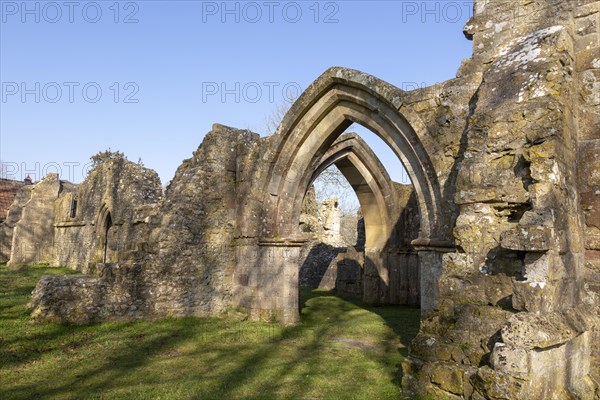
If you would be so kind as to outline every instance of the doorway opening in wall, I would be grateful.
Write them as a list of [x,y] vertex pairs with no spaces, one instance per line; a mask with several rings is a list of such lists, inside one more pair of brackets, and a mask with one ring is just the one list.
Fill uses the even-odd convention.
[[[418,256],[409,242],[418,237],[420,221],[413,188],[401,162],[381,139],[362,126],[353,125],[342,134],[325,154],[305,194],[299,224],[300,231],[309,236],[309,240],[302,250],[299,277],[299,306],[303,323],[321,325],[319,339],[367,351],[375,349],[378,345],[371,341],[384,329],[402,357],[406,357],[409,344],[419,331],[420,320]],[[399,182],[391,178],[390,168],[396,178]],[[401,367],[395,373],[402,374]]]
[[302,256],[303,261],[299,274],[299,286],[307,288],[329,290],[335,290],[337,281],[337,264],[338,256],[357,249],[364,249],[364,223],[362,219],[359,201],[352,187],[345,177],[334,164],[327,168],[316,178],[307,191],[304,197],[300,219],[300,230],[308,240],[307,244],[303,247]]
[[[299,229],[308,240],[301,254],[299,281],[300,288],[330,291],[342,298],[372,305],[420,305],[418,255],[410,243],[419,236],[419,213],[413,188],[402,164],[381,138],[360,125],[354,124],[341,135],[321,158],[303,200]],[[390,168],[400,182],[394,181],[389,172]],[[374,149],[381,155],[376,155]]]
[[[284,118],[278,126],[274,139],[275,147],[266,186],[268,190],[267,205],[270,218],[265,230],[274,238],[273,247],[289,247],[292,253],[298,255],[297,245],[303,242],[301,228],[302,204],[316,178],[333,164],[348,181],[359,201],[364,223],[364,251],[359,262],[336,258],[333,267],[338,269],[335,281],[335,292],[339,295],[343,290],[339,284],[345,272],[352,271],[346,264],[353,264],[356,279],[348,280],[354,282],[354,298],[368,305],[420,305],[421,284],[432,289],[431,269],[425,268],[422,280],[418,263],[425,256],[437,263],[437,249],[446,247],[443,207],[443,194],[429,150],[420,140],[428,138],[428,130],[417,115],[408,110],[400,109],[397,103],[402,93],[397,93],[385,83],[346,71],[331,71],[331,76],[324,74]],[[298,321],[298,311],[303,303],[296,294],[300,283],[299,271],[305,260],[299,258],[281,268],[297,267],[281,276],[283,295],[274,300],[270,307],[284,311],[282,320],[293,325]],[[395,161],[396,167],[389,168],[394,180],[374,153],[384,159],[386,166]],[[375,138],[376,145],[364,143],[361,134]],[[286,250],[272,250],[283,255]],[[386,150],[390,156],[380,155]],[[348,132],[360,130],[357,135]],[[266,245],[272,243],[267,236]]]
[[102,253],[102,262],[107,263],[109,259],[108,255],[109,251],[109,245],[110,231],[112,227],[112,221],[110,213],[107,213],[104,221],[103,228],[102,245],[101,243]]

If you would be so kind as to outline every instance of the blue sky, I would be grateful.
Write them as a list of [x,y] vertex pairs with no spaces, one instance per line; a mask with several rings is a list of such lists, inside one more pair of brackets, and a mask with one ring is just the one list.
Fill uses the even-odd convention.
[[[462,29],[472,12],[472,1],[256,1],[103,1],[91,2],[7,1],[1,0],[0,79],[2,86],[0,105],[0,158],[13,178],[21,179],[28,174],[37,180],[43,173],[60,171],[62,179],[78,182],[84,178],[90,155],[109,148],[122,151],[134,162],[141,158],[146,166],[156,170],[165,184],[171,179],[182,160],[190,157],[214,122],[264,133],[266,117],[290,95],[304,89],[330,66],[344,66],[364,71],[405,89],[426,86],[454,77],[462,59],[471,56],[471,43],[464,38]],[[360,130],[396,181],[405,180],[399,161],[377,137]]]

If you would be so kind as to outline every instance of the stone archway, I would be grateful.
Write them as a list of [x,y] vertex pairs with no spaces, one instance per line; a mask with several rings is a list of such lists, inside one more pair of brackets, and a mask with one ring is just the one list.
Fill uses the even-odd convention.
[[339,136],[353,123],[358,123],[368,128],[386,142],[402,162],[416,190],[421,218],[421,228],[420,243],[449,242],[448,227],[443,219],[442,206],[442,193],[434,167],[429,157],[429,153],[422,141],[428,137],[427,129],[419,117],[406,110],[401,110],[403,91],[370,75],[358,71],[341,68],[331,68],[315,81],[303,94],[286,115],[274,136],[274,142],[268,157],[272,160],[266,187],[267,224],[264,234],[268,237],[292,237],[295,233],[295,222],[300,213],[301,204],[289,201],[289,197],[305,190],[302,175],[316,159],[320,159]]
[[[366,228],[366,248],[383,248],[385,245],[394,226],[393,216],[397,207],[396,202],[396,194],[393,189],[391,179],[382,164],[366,143],[357,134],[345,134],[340,136],[316,164],[311,166],[302,177],[303,182],[301,186],[310,186],[317,177],[326,169],[335,164],[352,187],[356,194],[364,216]],[[301,201],[305,194],[299,191],[293,203]]]
[[[298,321],[298,256],[304,241],[298,229],[303,196],[322,160],[338,138],[353,123],[361,124],[371,130],[387,143],[403,164],[414,186],[421,220],[419,238],[413,242],[418,248],[421,265],[426,265],[421,276],[421,307],[426,312],[433,309],[437,292],[436,284],[441,268],[441,255],[452,247],[448,224],[442,212],[442,193],[435,169],[429,155],[435,149],[428,149],[425,143],[431,143],[430,135],[420,118],[402,107],[403,91],[370,75],[354,70],[333,67],[327,71],[309,87],[292,107],[273,136],[263,159],[269,164],[264,176],[261,228],[256,250],[238,248],[234,299],[238,306],[248,309],[253,316],[275,318],[291,324]],[[372,260],[375,269],[381,271],[381,261],[376,258]],[[378,237],[371,242],[384,241]],[[240,218],[253,219],[250,215]]]
[[[398,239],[393,233],[404,209],[399,200],[398,185],[392,181],[385,168],[369,146],[359,135],[352,133],[340,136],[317,163],[311,166],[302,177],[302,186],[307,185],[305,181],[309,178],[308,187],[326,169],[332,165],[336,166],[346,179],[356,194],[364,217],[365,233],[364,253],[366,262],[361,270],[362,280],[362,297],[364,302],[370,304],[408,304],[417,305],[419,298],[419,281],[418,260],[414,254],[398,250],[397,246],[390,246],[390,243]],[[301,201],[302,193],[300,192],[294,202]]]

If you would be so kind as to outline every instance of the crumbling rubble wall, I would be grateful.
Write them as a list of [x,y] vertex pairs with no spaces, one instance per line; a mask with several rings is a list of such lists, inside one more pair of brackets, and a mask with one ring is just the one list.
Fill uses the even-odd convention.
[[[238,205],[236,194],[243,183],[238,177],[238,172],[251,164],[244,158],[260,142],[257,134],[215,125],[196,152],[179,167],[158,208],[143,220],[147,223],[146,235],[138,234],[129,238],[135,246],[127,251],[117,251],[118,262],[92,263],[87,276],[51,276],[42,278],[34,292],[31,303],[34,317],[42,319],[83,323],[114,319],[154,318],[173,316],[219,314],[231,306],[232,277],[235,260],[235,210]],[[147,214],[146,207],[133,208],[131,202],[122,209],[123,215],[113,205],[114,220],[117,225],[122,218],[129,217],[130,226],[123,225],[125,235],[143,221],[135,217],[138,213]],[[90,197],[105,200],[105,192],[91,192]],[[152,193],[142,197],[154,200]],[[108,191],[120,189],[109,186]]]
[[102,163],[90,171],[88,177],[79,185],[60,180],[57,174],[50,174],[34,185],[22,188],[10,209],[8,218],[2,225],[3,232],[2,242],[12,238],[9,267],[38,263],[67,267],[85,272],[98,263],[117,263],[126,261],[139,242],[145,242],[149,233],[148,224],[162,196],[162,188],[156,172],[130,162],[123,158],[116,158]]
[[247,158],[255,153],[259,143],[259,135],[246,131],[233,129],[216,124],[191,158],[183,162],[167,189],[165,201],[160,210],[161,220],[159,226],[152,234],[152,244],[157,246],[155,256],[149,264],[144,265],[149,280],[154,282],[158,298],[154,312],[160,315],[202,315],[219,313],[231,306],[232,278],[235,263],[236,229],[235,210],[244,199],[238,196],[240,189],[252,187],[241,179],[241,172],[246,168],[252,168],[253,164]]
[[461,211],[453,229],[458,251],[444,255],[438,286],[439,295],[434,308],[423,320],[420,334],[411,345],[410,354],[404,365],[403,387],[409,392],[451,398],[593,398],[596,384],[593,380],[598,361],[590,358],[598,316],[590,285],[584,279],[584,234],[577,180],[577,168],[590,163],[586,160],[577,161],[581,146],[579,134],[592,126],[578,126],[576,115],[586,99],[586,92],[578,90],[577,66],[590,48],[599,55],[596,29],[589,37],[581,38],[581,15],[597,17],[599,1],[475,1],[475,16],[464,29],[474,43],[474,57],[463,64],[459,75],[480,75],[483,79],[470,103],[470,110],[461,139],[455,201]]
[[41,263],[52,264],[56,256],[54,237],[55,202],[63,192],[73,191],[73,185],[60,180],[58,174],[53,173],[47,176],[30,190],[28,195],[24,193],[20,194],[25,198],[29,198],[26,203],[22,203],[21,199],[17,198],[11,207],[15,214],[15,220],[21,214],[12,231],[12,241],[10,257],[7,266],[17,268],[23,265]]
[[161,182],[156,172],[120,157],[103,162],[90,171],[85,180],[74,190],[59,197],[55,205],[56,214],[54,222],[54,239],[56,250],[54,265],[64,266],[86,272],[97,263],[122,263],[131,259],[131,253],[135,251],[139,243],[148,241],[150,223],[162,198]]

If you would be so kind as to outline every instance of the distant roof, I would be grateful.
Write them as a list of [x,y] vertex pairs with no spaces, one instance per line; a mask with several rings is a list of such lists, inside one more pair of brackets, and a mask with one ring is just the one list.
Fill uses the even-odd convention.
[[4,221],[7,217],[8,210],[15,198],[17,192],[21,187],[25,185],[25,182],[6,179],[0,179],[0,223]]

